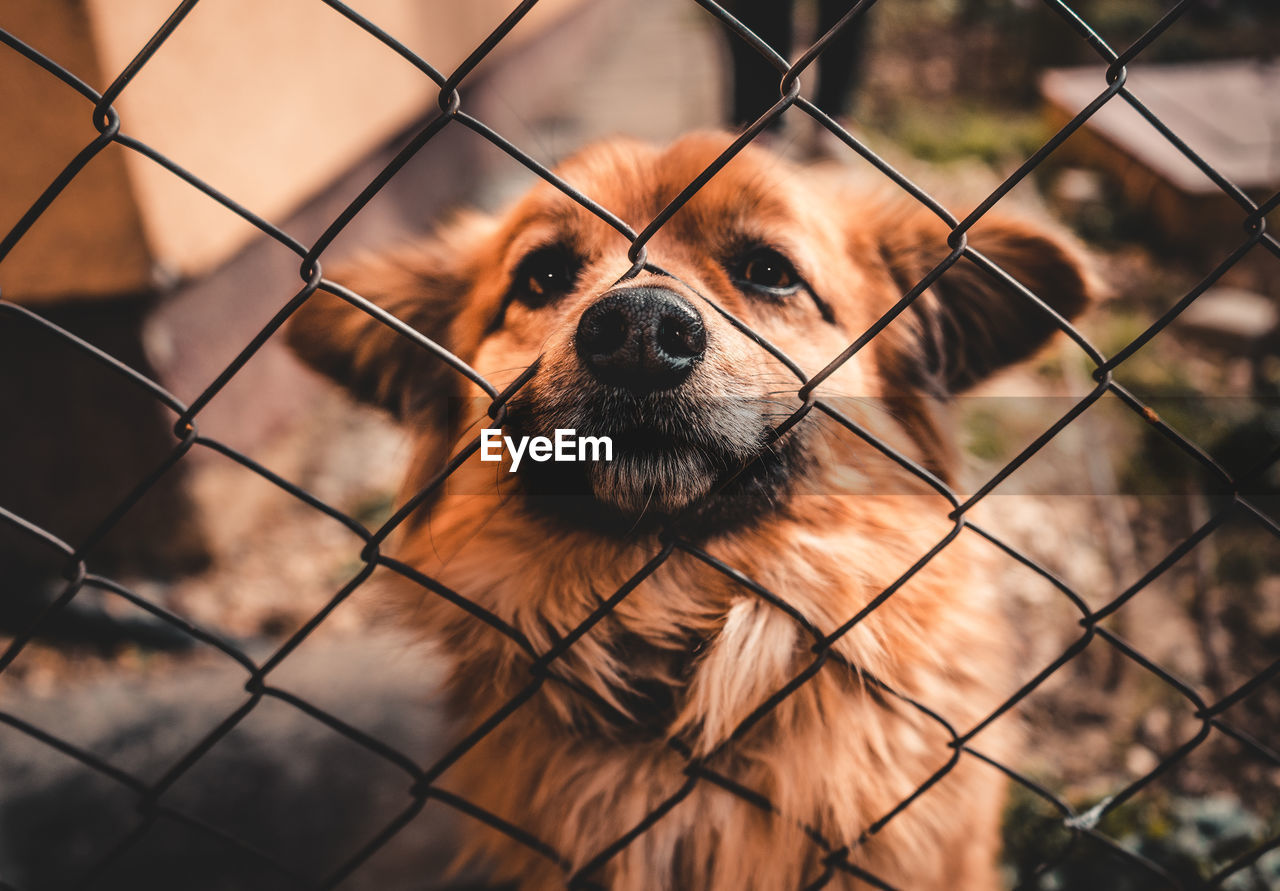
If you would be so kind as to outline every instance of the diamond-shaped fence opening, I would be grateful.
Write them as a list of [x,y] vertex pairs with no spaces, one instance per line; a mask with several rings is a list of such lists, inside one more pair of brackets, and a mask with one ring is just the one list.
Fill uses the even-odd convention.
[[[451,857],[450,823],[480,823],[530,850],[574,888],[603,887],[612,862],[670,815],[724,795],[749,803],[787,839],[813,848],[804,887],[890,886],[867,868],[860,849],[924,798],[944,795],[955,771],[973,768],[1016,789],[1007,819],[1007,874],[1020,888],[1264,888],[1279,881],[1274,794],[1249,800],[1248,782],[1276,783],[1277,596],[1274,415],[1207,399],[1179,408],[1175,394],[1146,392],[1145,349],[1168,338],[1180,315],[1245,261],[1280,259],[1280,245],[1266,227],[1280,194],[1256,200],[1211,165],[1127,86],[1127,67],[1173,41],[1207,5],[1184,0],[1143,22],[1125,49],[1111,47],[1102,4],[1045,0],[1034,27],[1097,65],[1095,98],[1006,166],[999,184],[970,205],[945,205],[873,144],[884,142],[810,99],[800,86],[826,52],[845,52],[869,20],[903,23],[907,0],[861,0],[834,17],[825,2],[807,49],[781,54],[743,24],[738,5],[695,0],[681,13],[720,34],[735,55],[754,54],[777,74],[778,98],[656,216],[631,224],[548,169],[549,150],[508,135],[472,97],[499,48],[514,43],[537,0],[519,3],[445,71],[353,6],[326,0],[304,14],[340,18],[368,44],[410,66],[437,108],[355,180],[304,242],[202,176],[199,167],[136,138],[118,105],[199,14],[197,0],[185,0],[101,91],[16,31],[0,30],[1,52],[81,98],[83,145],[0,239],[0,262],[38,235],[42,216],[74,199],[76,182],[126,155],[267,238],[276,262],[292,253],[298,277],[282,291],[267,287],[243,342],[175,396],[158,383],[144,355],[95,345],[59,314],[0,300],[0,324],[76,357],[68,360],[148,403],[172,429],[166,447],[136,462],[137,473],[69,527],[25,505],[0,505],[5,535],[37,553],[43,597],[27,607],[0,656],[0,674],[23,672],[23,682],[76,667],[40,651],[38,637],[94,610],[119,629],[144,617],[151,634],[187,647],[181,656],[132,651],[151,679],[128,690],[164,721],[182,706],[201,705],[140,762],[129,740],[89,728],[84,737],[55,705],[0,710],[3,735],[17,751],[39,753],[40,768],[4,796],[1,845],[44,846],[22,826],[51,826],[63,833],[68,855],[0,879],[0,887],[183,887],[194,869],[242,888],[387,887],[400,859]],[[647,245],[750,142],[766,139],[778,120],[812,126],[844,159],[940,219],[946,242],[888,312],[821,368],[805,368],[724,308],[717,310],[795,375],[774,424],[821,424],[854,441],[937,504],[937,532],[882,580],[863,611],[835,618],[804,615],[777,586],[748,575],[715,547],[669,529],[602,585],[597,603],[545,646],[477,602],[399,559],[386,543],[481,445],[472,437],[423,489],[397,505],[349,490],[315,493],[297,484],[278,453],[238,442],[234,416],[218,413],[218,396],[270,372],[268,350],[292,315],[310,301],[346,301],[397,335],[398,345],[481,391],[497,424],[534,373],[531,367],[491,381],[391,311],[327,276],[331,248],[441,146],[484,143],[618,232],[620,277],[658,270]],[[792,622],[809,655],[732,724],[713,751],[696,755],[672,739],[684,776],[584,862],[572,862],[518,815],[492,812],[451,789],[449,770],[483,750],[545,686],[609,715],[619,710],[564,669],[646,578],[691,563],[710,568],[742,599]],[[1186,292],[1171,296],[1105,350],[969,241],[970,230],[1043,167],[1059,163],[1058,149],[1111,103],[1125,103],[1239,210],[1239,228]],[[953,486],[876,436],[860,406],[826,396],[822,385],[948,274],[975,276],[1008,289],[1061,330],[1060,386],[1027,413],[1014,398],[967,406],[974,436],[1010,411],[1024,423],[972,480]],[[309,569],[276,577],[313,584],[325,597],[276,591],[282,614],[269,635],[229,633],[197,597],[171,603],[150,580],[116,575],[102,544],[195,462],[220,466],[224,485],[285,495],[293,512],[323,514],[330,533],[282,541]],[[876,609],[932,571],[933,561],[961,538],[1037,587],[1036,651],[1002,701],[965,704],[974,714],[910,697],[848,660],[851,643],[877,622]],[[830,839],[732,772],[733,755],[792,695],[830,675],[856,678],[933,748],[919,776],[902,774],[898,800],[851,839]],[[376,594],[375,574],[400,576],[502,638],[527,674],[453,742],[424,701],[435,683],[389,661],[370,666],[326,658],[321,642],[344,618],[346,601]],[[1051,494],[1022,483],[1033,470],[1090,451],[1070,437],[1092,423],[1127,447],[1126,468],[1103,485],[1167,484],[1171,515],[1139,519],[1143,501],[1076,498],[1069,509],[1083,541],[1108,540],[1108,560],[1072,562],[1069,542],[1025,543],[1005,530],[1035,526],[1054,511]],[[1005,755],[999,736],[1024,719],[1041,729],[1059,719],[1041,697],[1067,708],[1067,721],[1094,722],[1112,756],[1065,776],[1043,776]],[[1174,611],[1204,647],[1195,684],[1128,640],[1126,619]],[[294,753],[325,748],[353,774],[309,776],[306,798],[271,791],[307,763]],[[983,30],[993,57],[1030,13],[1021,4],[965,4],[975,22],[1004,5],[1005,27]],[[46,416],[51,436],[71,429],[83,395],[72,378]],[[198,666],[199,698],[166,683],[166,671],[185,660]],[[360,802],[368,819],[330,812],[329,797]],[[408,730],[387,723],[382,706],[423,716]],[[233,804],[257,793],[268,808],[248,819]],[[67,696],[65,710],[105,693],[92,689]],[[265,590],[241,574],[239,600]],[[1265,385],[1267,356],[1245,356]],[[904,56],[929,80],[924,50]],[[95,486],[91,472],[53,484]],[[315,120],[315,140],[343,122]],[[1214,427],[1222,412],[1250,417]],[[96,425],[91,434],[113,439],[113,426]],[[253,568],[252,541],[237,557]],[[60,807],[89,817],[53,819]]]

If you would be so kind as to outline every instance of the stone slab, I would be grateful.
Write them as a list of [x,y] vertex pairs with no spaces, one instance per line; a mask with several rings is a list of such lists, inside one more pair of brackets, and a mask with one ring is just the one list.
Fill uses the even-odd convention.
[[[1131,65],[1125,86],[1178,137],[1225,177],[1243,189],[1273,189],[1280,185],[1280,63],[1246,59],[1161,65]],[[1195,196],[1219,193],[1218,187],[1129,103],[1117,95],[1090,118],[1086,127],[1144,165],[1181,191]],[[1040,82],[1041,93],[1049,103],[1070,116],[1078,113],[1106,89],[1103,65],[1047,71]]]

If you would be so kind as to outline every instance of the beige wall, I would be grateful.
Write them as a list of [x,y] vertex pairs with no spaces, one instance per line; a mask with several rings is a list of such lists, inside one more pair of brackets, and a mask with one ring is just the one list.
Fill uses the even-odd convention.
[[[435,102],[437,87],[409,63],[318,0],[219,0],[198,5],[116,102],[124,132],[145,142],[269,220],[278,221],[350,164],[420,116]],[[94,160],[0,265],[0,288],[6,298],[31,303],[67,295],[91,296],[147,289],[156,279],[200,274],[228,257],[256,231],[251,226],[143,156],[113,144]],[[58,172],[94,136],[88,101],[6,47],[0,49],[0,231],[7,231]],[[103,90],[172,11],[176,0],[16,0],[0,12],[0,25]],[[351,4],[447,75],[515,5],[512,0],[356,0]],[[499,51],[526,39],[567,10],[576,0],[544,0],[516,28]]]

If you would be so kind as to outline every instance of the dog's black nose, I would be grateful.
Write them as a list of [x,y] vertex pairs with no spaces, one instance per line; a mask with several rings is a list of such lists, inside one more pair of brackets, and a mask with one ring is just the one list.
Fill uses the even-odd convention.
[[702,319],[694,307],[673,291],[652,287],[638,287],[611,291],[587,309],[580,319],[575,338],[577,352],[584,365],[603,383],[641,392],[669,389],[680,386],[706,351],[706,334]]

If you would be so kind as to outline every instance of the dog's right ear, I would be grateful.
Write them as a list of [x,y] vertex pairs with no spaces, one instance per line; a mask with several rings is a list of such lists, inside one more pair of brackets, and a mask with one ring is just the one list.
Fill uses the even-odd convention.
[[[306,364],[344,387],[359,400],[385,409],[398,419],[445,423],[450,398],[462,392],[459,372],[433,352],[362,309],[326,291],[316,291],[287,322],[286,335],[289,345]],[[458,318],[473,280],[470,271],[446,242],[437,240],[370,257],[335,272],[331,279],[380,307],[454,354],[467,347],[458,336]]]
[[[962,257],[945,271],[902,315],[910,336],[890,335],[878,347],[887,367],[910,370],[913,381],[930,380],[945,394],[961,393],[1003,368],[1028,358],[1059,331],[1053,318],[1007,283]],[[1083,253],[1065,235],[1039,224],[993,214],[980,221],[969,233],[969,244],[1067,321],[1075,318],[1093,301],[1097,288]],[[881,259],[899,294],[907,292],[949,253],[949,227],[924,207],[910,205],[896,212],[890,211],[875,227]]]

